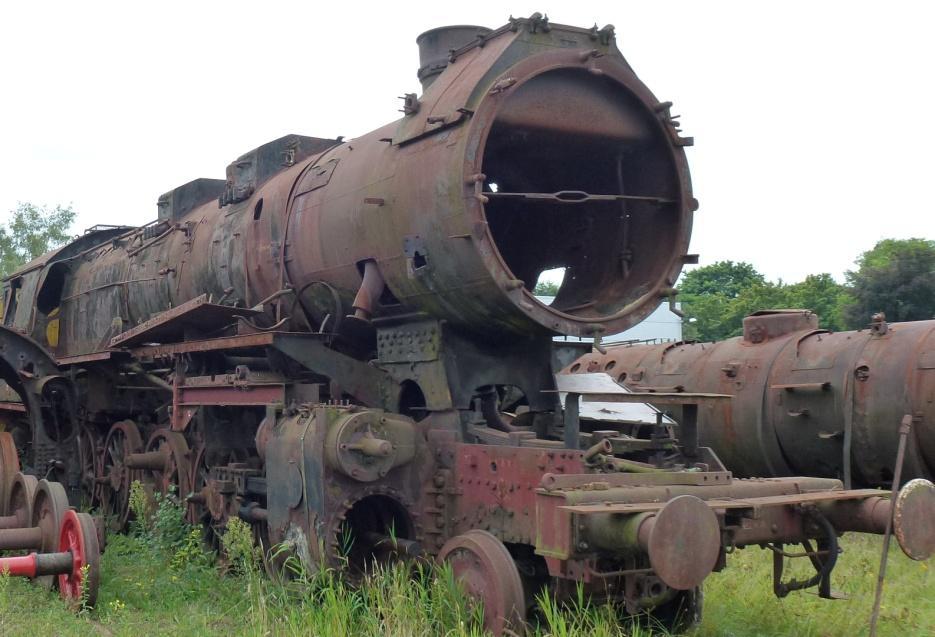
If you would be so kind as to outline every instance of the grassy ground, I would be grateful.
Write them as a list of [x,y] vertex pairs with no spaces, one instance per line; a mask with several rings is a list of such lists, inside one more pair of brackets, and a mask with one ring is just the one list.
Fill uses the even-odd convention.
[[[0,635],[36,637],[51,635],[364,635],[479,635],[476,620],[447,573],[417,573],[414,579],[400,567],[378,574],[366,586],[351,590],[333,573],[320,573],[286,585],[272,582],[250,567],[251,556],[245,549],[245,537],[231,539],[233,562],[242,566],[235,572],[219,566],[202,551],[197,534],[190,534],[171,513],[158,519],[154,529],[139,529],[135,536],[113,536],[103,557],[101,589],[95,610],[69,611],[55,595],[24,580],[0,575]],[[847,536],[833,584],[850,598],[843,601],[822,600],[810,593],[797,592],[780,601],[771,595],[771,556],[764,550],[752,547],[731,556],[727,570],[709,577],[705,589],[705,618],[695,636],[740,635],[854,636],[866,634],[881,547],[879,537]],[[933,577],[927,565],[910,561],[894,548],[891,556],[880,627],[880,635],[935,635],[935,598],[932,594]],[[565,610],[546,607],[539,635],[634,635],[647,633],[637,626],[618,627],[607,607]],[[806,576],[805,568],[792,572]]]

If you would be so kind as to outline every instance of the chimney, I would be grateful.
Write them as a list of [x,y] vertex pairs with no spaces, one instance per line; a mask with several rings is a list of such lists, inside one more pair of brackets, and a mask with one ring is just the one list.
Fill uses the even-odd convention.
[[477,40],[479,36],[485,36],[490,33],[491,29],[485,27],[466,25],[441,26],[427,31],[417,37],[416,42],[419,48],[420,66],[417,74],[422,86],[423,92],[428,88],[437,76],[447,67],[450,51],[458,49]]

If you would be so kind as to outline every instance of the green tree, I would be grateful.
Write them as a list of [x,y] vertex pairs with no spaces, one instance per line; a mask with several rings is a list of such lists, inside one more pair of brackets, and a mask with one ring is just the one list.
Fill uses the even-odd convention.
[[558,283],[551,281],[539,281],[534,288],[533,294],[539,296],[556,296],[560,287]]
[[731,299],[721,294],[702,294],[689,297],[681,296],[681,308],[685,316],[683,320],[683,338],[687,340],[708,341],[720,340],[727,337],[731,330],[731,326],[728,323]]
[[29,203],[20,203],[11,213],[11,218],[4,224],[0,225],[0,276],[6,276],[27,262],[70,240],[69,230],[76,216],[70,205],[66,207],[58,206],[51,208],[47,206],[39,206]]
[[741,291],[731,304],[727,324],[728,332],[726,337],[738,336],[742,334],[742,323],[744,318],[759,310],[782,309],[790,308],[789,287],[780,280],[776,283],[770,282],[756,283]]
[[870,250],[863,253],[856,261],[857,270],[846,272],[846,279],[849,286],[848,297],[843,304],[843,317],[847,326],[856,329],[866,325],[874,313],[883,312],[889,321],[905,321],[930,319],[935,317],[935,240],[912,238],[907,240],[887,239],[881,240]]
[[842,309],[848,298],[846,286],[836,282],[829,273],[821,273],[807,276],[804,281],[787,286],[785,291],[787,307],[813,310],[820,318],[820,327],[837,331],[845,329],[845,325],[842,314]]
[[684,274],[680,286],[681,294],[685,297],[707,294],[720,294],[730,298],[735,298],[745,289],[757,284],[765,284],[765,279],[751,264],[744,262],[734,262],[729,260],[716,262],[710,265],[697,268]]
[[746,288],[740,289],[736,297],[715,293],[701,294],[683,298],[682,307],[689,321],[683,325],[684,338],[705,341],[721,340],[742,334],[742,322],[745,317],[759,310],[789,307],[787,287],[782,282],[756,281]]
[[771,303],[766,297],[775,296],[777,285],[768,282],[751,264],[744,262],[720,261],[685,273],[679,285],[682,308],[687,320],[683,325],[683,336],[688,339],[707,341],[724,339],[740,333],[745,309],[758,302]]

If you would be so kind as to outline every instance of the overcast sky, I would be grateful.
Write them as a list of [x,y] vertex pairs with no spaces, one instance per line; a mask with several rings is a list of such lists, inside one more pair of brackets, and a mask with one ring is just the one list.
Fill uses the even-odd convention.
[[225,165],[243,152],[290,132],[325,137],[360,135],[398,117],[399,94],[418,91],[416,35],[432,27],[455,23],[500,26],[509,17],[545,11],[554,22],[583,26],[615,24],[618,45],[637,73],[661,100],[671,100],[695,146],[688,150],[696,196],[701,201],[691,245],[703,264],[725,259],[750,261],[769,278],[795,282],[809,273],[829,271],[840,280],[857,255],[882,238],[935,237],[935,211],[931,196],[935,126],[928,121],[935,110],[935,9],[927,2],[621,2],[388,2],[189,2],[175,3],[15,2],[0,7],[0,214],[4,220],[18,201],[72,205],[79,213],[75,231],[97,224],[142,224],[155,218],[157,196],[196,177],[223,178]]

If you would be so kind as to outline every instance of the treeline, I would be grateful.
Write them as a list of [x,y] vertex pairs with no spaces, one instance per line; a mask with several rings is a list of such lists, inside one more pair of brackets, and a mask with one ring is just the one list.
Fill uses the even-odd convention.
[[809,275],[803,281],[791,284],[769,281],[748,262],[721,261],[686,272],[681,279],[679,296],[685,316],[683,338],[706,341],[723,339],[742,334],[742,318],[757,310],[787,308],[810,309],[819,315],[821,327],[837,331],[864,328],[874,313],[883,312],[889,322],[933,319],[935,315],[935,240],[914,238],[905,240],[883,239],[856,260],[856,269],[845,272],[845,283],[839,283],[828,273]]
[[73,237],[68,233],[76,215],[70,205],[65,207],[59,205],[54,207],[44,206],[21,202],[14,210],[10,211],[7,220],[0,224],[0,277],[8,275],[29,261],[69,241]]

